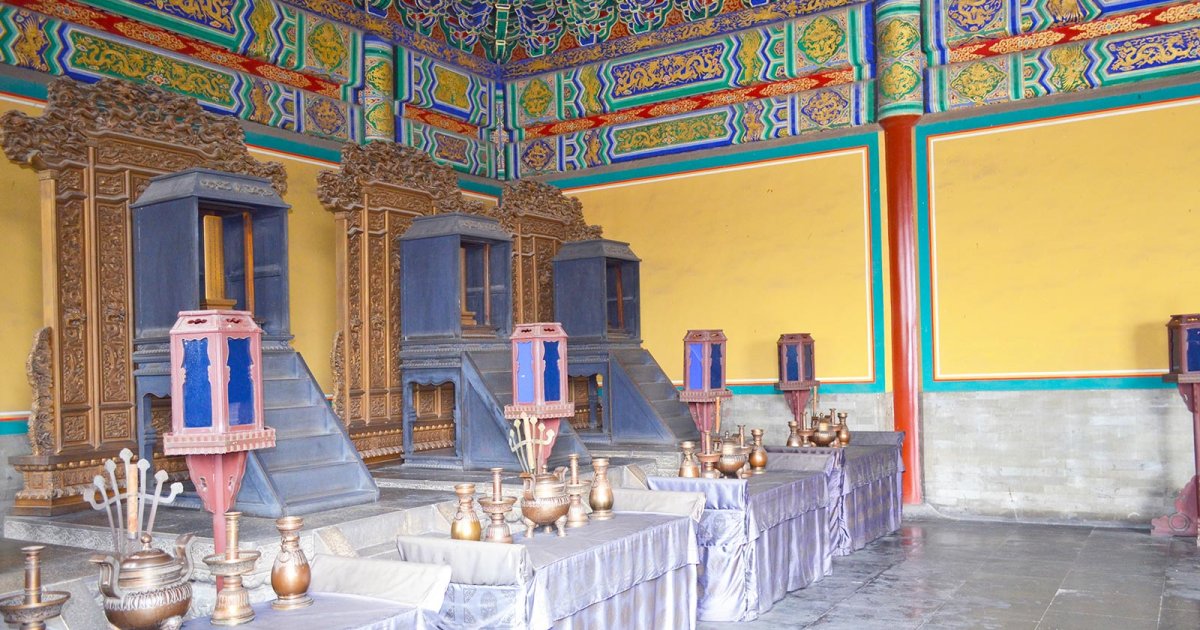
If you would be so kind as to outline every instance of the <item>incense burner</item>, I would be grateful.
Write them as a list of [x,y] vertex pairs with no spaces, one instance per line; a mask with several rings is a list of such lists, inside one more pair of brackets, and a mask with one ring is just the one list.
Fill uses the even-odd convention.
[[541,473],[534,475],[527,473],[521,474],[524,484],[521,510],[526,526],[525,537],[533,537],[535,529],[544,525],[548,534],[556,528],[559,536],[565,536],[566,516],[570,506],[570,498],[566,491],[566,484],[563,474],[563,468],[555,473]]

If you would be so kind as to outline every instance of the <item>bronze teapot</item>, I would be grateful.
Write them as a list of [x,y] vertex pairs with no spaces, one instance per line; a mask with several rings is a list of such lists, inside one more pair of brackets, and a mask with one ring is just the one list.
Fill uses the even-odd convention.
[[548,533],[556,528],[559,536],[565,536],[566,516],[570,506],[570,498],[566,490],[565,469],[561,468],[554,473],[540,473],[533,475],[526,473],[521,474],[524,484],[521,509],[526,527],[525,537],[532,537],[536,528],[544,525]]
[[176,539],[176,553],[174,558],[161,549],[151,547],[152,538],[148,533],[141,536],[142,549],[119,559],[112,555],[93,555],[89,561],[100,566],[100,590],[104,597],[104,614],[112,625],[123,630],[173,630],[179,628],[191,602],[192,592],[190,581],[193,567],[188,548],[193,535],[187,532]]

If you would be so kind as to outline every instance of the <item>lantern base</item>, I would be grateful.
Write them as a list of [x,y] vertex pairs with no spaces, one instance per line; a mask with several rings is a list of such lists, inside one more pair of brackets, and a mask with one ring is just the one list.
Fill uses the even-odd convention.
[[1198,519],[1197,508],[1197,490],[1198,480],[1194,475],[1180,492],[1174,503],[1176,512],[1156,518],[1151,521],[1152,527],[1151,534],[1155,536],[1181,536],[1194,537],[1198,535],[1197,523]]
[[712,403],[719,399],[732,398],[733,392],[727,389],[715,389],[713,390],[684,390],[679,392],[679,400],[686,403]]
[[275,429],[270,427],[259,429],[239,430],[223,433],[199,433],[193,434],[178,432],[165,433],[163,439],[164,453],[169,456],[184,455],[213,455],[275,447]]

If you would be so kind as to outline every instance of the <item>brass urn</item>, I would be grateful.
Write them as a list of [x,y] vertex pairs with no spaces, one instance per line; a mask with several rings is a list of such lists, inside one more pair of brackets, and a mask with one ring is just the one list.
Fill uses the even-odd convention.
[[476,487],[474,483],[461,483],[454,486],[459,503],[451,524],[450,533],[452,539],[461,540],[480,541],[482,533],[482,528],[474,507],[474,500]]
[[187,550],[193,534],[188,533],[177,537],[175,557],[151,546],[152,538],[148,533],[141,536],[142,549],[127,555],[119,560],[113,555],[94,555],[89,560],[100,567],[99,587],[104,599],[103,605],[106,618],[114,626],[123,630],[171,630],[179,628],[191,602],[192,589],[189,581],[194,567]]
[[716,464],[716,468],[720,473],[729,478],[737,478],[739,473],[745,465],[747,458],[743,448],[731,441],[724,441],[721,447],[720,456]]
[[565,536],[566,516],[570,506],[570,498],[566,491],[566,484],[563,474],[564,470],[560,468],[556,473],[521,474],[524,483],[521,510],[526,526],[525,536],[529,538],[533,537],[535,529],[540,526],[545,526],[547,533],[557,529],[558,536]]
[[313,600],[307,593],[311,580],[311,568],[299,543],[299,532],[303,525],[303,517],[287,516],[276,520],[276,526],[281,536],[281,547],[272,566],[271,577],[272,587],[278,598],[270,604],[275,610],[292,610],[306,607],[312,604]]
[[678,473],[678,477],[691,478],[699,478],[701,472],[699,464],[694,455],[695,443],[691,441],[685,441],[681,443],[682,458]]
[[838,433],[830,424],[828,420],[822,419],[817,422],[816,429],[811,437],[811,441],[817,446],[822,447],[828,447],[838,440]]

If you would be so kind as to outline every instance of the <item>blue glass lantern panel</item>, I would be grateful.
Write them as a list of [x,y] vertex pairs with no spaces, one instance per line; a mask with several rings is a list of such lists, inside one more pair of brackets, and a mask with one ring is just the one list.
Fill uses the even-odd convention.
[[248,425],[254,423],[254,386],[251,369],[253,362],[251,355],[249,338],[229,338],[228,343],[228,353],[227,366],[229,370],[229,380],[227,390],[230,426]]
[[516,403],[531,404],[535,402],[533,354],[532,341],[517,342],[517,380]]
[[787,345],[785,348],[785,376],[784,380],[788,382],[794,382],[799,380],[799,359],[796,345]]
[[815,380],[814,355],[814,347],[811,343],[803,345],[804,353],[804,381],[811,381]]
[[687,343],[688,363],[688,372],[686,379],[686,389],[695,390],[703,389],[703,343]]
[[721,389],[723,386],[722,363],[722,346],[718,343],[712,343],[710,354],[711,358],[710,373],[710,389]]
[[561,400],[561,388],[560,381],[561,377],[559,365],[559,348],[560,342],[554,341],[547,341],[543,343],[545,369],[543,375],[543,389],[545,401],[550,402],[556,402]]
[[1196,328],[1187,330],[1186,364],[1188,372],[1200,371],[1200,328]]
[[183,399],[184,428],[211,428],[213,424],[212,415],[212,399],[211,384],[209,380],[209,370],[210,364],[207,339],[202,338],[193,340],[182,340],[183,355],[182,367],[184,372]]

